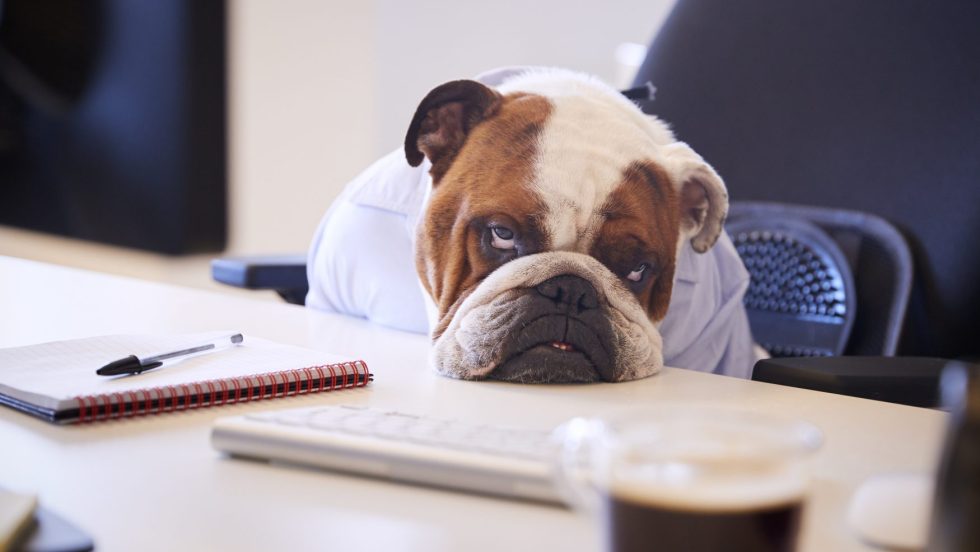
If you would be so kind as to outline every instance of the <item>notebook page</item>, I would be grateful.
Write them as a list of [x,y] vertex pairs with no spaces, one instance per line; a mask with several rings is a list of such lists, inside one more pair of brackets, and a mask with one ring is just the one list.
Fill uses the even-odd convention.
[[51,409],[75,397],[132,391],[171,385],[187,384],[204,380],[240,377],[354,360],[313,350],[277,343],[245,335],[242,344],[210,353],[188,358],[136,375],[107,377],[96,375],[95,371],[107,363],[132,354],[143,355],[174,350],[207,342],[235,332],[214,332],[202,334],[167,335],[129,335],[105,336],[41,344],[0,350],[0,392]]

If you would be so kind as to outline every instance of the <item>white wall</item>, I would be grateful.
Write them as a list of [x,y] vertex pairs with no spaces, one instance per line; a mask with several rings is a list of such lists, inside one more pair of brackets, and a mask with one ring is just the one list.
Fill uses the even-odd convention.
[[[498,66],[530,64],[564,66],[596,74],[618,85],[614,51],[621,42],[648,43],[676,0],[613,0],[605,2],[574,0],[332,0],[232,0],[229,4],[230,238],[228,254],[304,251],[322,214],[343,185],[374,159],[399,146],[418,101],[435,85]],[[208,255],[176,259],[0,227],[0,255],[11,255],[209,288]]]
[[345,183],[374,159],[401,145],[408,124],[420,99],[436,85],[504,65],[557,65],[594,73],[613,83],[617,75],[613,52],[621,42],[647,43],[673,4],[673,0],[622,0],[606,2],[558,0],[498,0],[494,2],[466,0],[389,0],[324,2],[316,0],[240,0],[232,4],[232,43],[233,137],[231,166],[234,185],[232,246],[234,250],[260,252],[304,249],[323,211]]
[[499,0],[492,2],[448,0],[375,0],[378,7],[378,82],[385,97],[378,103],[380,144],[385,151],[400,144],[419,100],[434,86],[450,80],[469,77],[491,68],[509,65],[541,65],[566,67],[598,75],[609,83],[618,85],[614,53],[618,44],[625,42],[648,43],[673,5],[674,0],[611,0],[606,2],[575,0]]
[[229,118],[230,129],[231,229],[230,250],[240,252],[300,251],[306,247],[320,216],[341,185],[376,156],[377,100],[376,66],[381,52],[374,37],[378,16],[375,2],[361,1],[326,2],[317,0],[240,0],[229,2],[230,33],[229,88],[231,92]]

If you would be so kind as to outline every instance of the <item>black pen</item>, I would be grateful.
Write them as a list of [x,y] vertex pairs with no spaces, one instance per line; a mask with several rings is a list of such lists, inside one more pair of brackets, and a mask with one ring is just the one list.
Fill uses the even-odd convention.
[[207,352],[212,352],[242,343],[243,337],[241,333],[237,333],[228,336],[224,336],[210,342],[174,351],[143,356],[131,355],[107,364],[96,371],[97,375],[108,376],[127,374],[138,374],[164,365],[165,361],[180,360],[187,356],[201,354]]

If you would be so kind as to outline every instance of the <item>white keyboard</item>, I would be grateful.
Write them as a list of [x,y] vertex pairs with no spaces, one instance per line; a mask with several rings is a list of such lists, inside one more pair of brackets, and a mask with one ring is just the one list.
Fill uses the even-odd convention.
[[552,483],[551,466],[556,447],[548,432],[469,424],[371,408],[348,406],[330,406],[261,413],[218,419],[212,430],[212,444],[216,449],[235,455],[289,462],[399,481],[521,499],[557,503],[563,503]]

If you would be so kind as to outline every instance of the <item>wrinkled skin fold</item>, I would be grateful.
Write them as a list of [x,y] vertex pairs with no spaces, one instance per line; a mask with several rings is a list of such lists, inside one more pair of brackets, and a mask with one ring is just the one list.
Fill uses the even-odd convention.
[[[436,339],[432,353],[432,362],[440,373],[457,378],[478,380],[492,378],[518,382],[551,382],[624,381],[646,377],[658,372],[662,366],[662,344],[659,332],[633,296],[605,266],[590,256],[571,252],[545,252],[516,259],[495,270],[461,303],[447,329]],[[577,313],[543,312],[534,303],[540,303],[538,286],[552,278],[567,275],[577,277],[591,285],[596,297],[596,307]],[[551,347],[550,342],[564,340],[576,348],[574,353]],[[552,334],[548,328],[534,329],[536,323],[555,327]],[[559,336],[563,324],[570,328]]]

